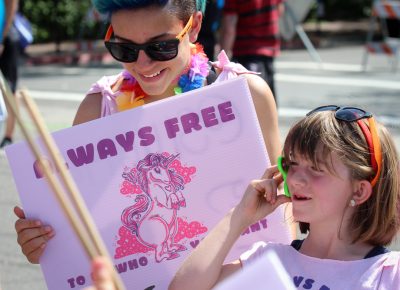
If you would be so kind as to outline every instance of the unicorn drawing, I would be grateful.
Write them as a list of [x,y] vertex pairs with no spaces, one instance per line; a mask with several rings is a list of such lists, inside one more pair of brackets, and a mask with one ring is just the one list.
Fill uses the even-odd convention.
[[179,257],[178,252],[186,250],[185,246],[174,242],[174,238],[177,232],[177,211],[182,207],[186,207],[186,202],[181,190],[184,190],[184,179],[171,168],[170,164],[175,160],[178,155],[171,155],[167,157],[163,155],[155,153],[150,153],[142,160],[138,162],[136,169],[137,169],[136,180],[131,180],[138,183],[144,194],[138,195],[135,200],[135,204],[126,208],[123,212],[121,218],[123,225],[131,231],[137,238],[140,243],[155,250],[155,259],[158,263],[165,259],[170,260]]

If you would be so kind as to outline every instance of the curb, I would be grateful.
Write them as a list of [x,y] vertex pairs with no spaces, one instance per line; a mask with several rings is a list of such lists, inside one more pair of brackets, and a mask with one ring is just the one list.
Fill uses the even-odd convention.
[[102,64],[112,64],[116,62],[108,52],[62,52],[57,54],[52,53],[34,56],[28,56],[25,61],[25,65],[29,66],[44,65],[56,64],[65,65],[79,65]]
[[24,63],[29,66],[57,64],[62,65],[72,65],[109,64],[117,63],[116,62],[105,48],[102,40],[82,40],[84,41],[62,42],[57,46],[53,43],[35,44],[28,47],[26,57]]

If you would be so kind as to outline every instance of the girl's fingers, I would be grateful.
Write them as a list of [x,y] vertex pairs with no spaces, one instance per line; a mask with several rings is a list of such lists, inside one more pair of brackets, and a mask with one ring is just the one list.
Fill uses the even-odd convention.
[[268,167],[264,173],[262,177],[262,179],[270,179],[274,177],[279,171],[277,165],[273,165],[273,166]]
[[273,178],[275,181],[277,185],[279,185],[284,181],[283,178],[282,174],[281,173],[277,173],[279,174],[276,174]]
[[280,185],[283,181],[283,177],[282,175],[279,171],[277,165],[275,165],[268,168],[267,169],[264,173],[262,177],[262,179],[271,179],[275,180],[277,186]]
[[24,212],[23,209],[17,206],[14,207],[14,212],[16,216],[20,219],[25,219],[26,217]]
[[35,250],[27,255],[26,256],[29,262],[33,264],[38,264],[39,262],[40,257],[41,257],[46,246],[46,245],[47,244],[43,243]]
[[18,219],[15,223],[15,229],[17,233],[19,233],[25,230],[30,229],[43,227],[40,221],[36,220]]
[[[281,174],[276,174],[272,179],[256,180],[253,181],[253,185],[255,189],[259,194],[260,196],[263,195],[266,201],[274,205],[279,197],[278,194],[278,188],[279,184],[283,181],[283,178]],[[280,201],[286,202],[290,202],[290,198],[286,199],[281,199]]]
[[54,232],[50,226],[43,226],[45,227],[28,228],[18,231],[17,232],[18,237],[17,238],[17,242],[22,246],[29,242],[30,241],[35,239],[42,238],[44,243],[45,242],[49,241],[48,240],[54,236]]
[[290,202],[291,202],[291,198],[288,197],[284,195],[279,195],[278,197],[277,195],[276,202],[274,205],[277,207],[285,203]]
[[17,241],[21,248],[22,253],[27,257],[28,261],[35,264],[39,263],[40,256],[42,255],[48,241],[54,236],[54,232],[50,226],[43,226],[41,222],[37,220],[31,220],[27,219],[24,212],[22,208],[15,206],[14,209],[14,214],[19,218],[15,223],[15,228],[17,235]]
[[254,184],[254,185],[256,189],[257,190],[262,193],[276,193],[276,190],[278,186],[278,184],[274,178],[270,178],[272,179],[268,179],[256,180]]
[[256,191],[258,192],[259,196],[264,196],[264,197],[268,202],[273,203],[274,203],[276,198],[277,188],[276,182],[272,179],[265,179],[261,180],[257,180],[253,181],[253,185]]

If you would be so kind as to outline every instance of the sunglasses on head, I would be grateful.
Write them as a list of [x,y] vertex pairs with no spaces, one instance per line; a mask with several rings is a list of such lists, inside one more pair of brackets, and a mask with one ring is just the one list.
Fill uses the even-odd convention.
[[[309,116],[317,112],[328,111],[335,111],[335,118],[342,121],[349,122],[356,122],[360,128],[368,145],[369,150],[370,154],[370,163],[375,172],[375,177],[371,180],[371,184],[373,187],[377,183],[380,174],[382,161],[382,157],[381,146],[374,118],[372,114],[363,110],[359,108],[353,107],[341,107],[334,105],[328,105],[319,107],[309,112],[306,116]],[[368,119],[368,123],[369,127],[361,120],[364,119]]]
[[106,34],[104,43],[106,47],[112,56],[118,61],[126,63],[129,63],[137,61],[140,50],[144,50],[147,56],[153,60],[158,61],[167,61],[172,59],[176,57],[178,53],[178,48],[181,41],[186,34],[192,26],[193,16],[191,16],[187,23],[181,32],[173,39],[168,40],[164,41],[154,41],[142,44],[136,44],[129,42],[120,42],[110,41],[111,37],[113,33],[113,29],[111,25],[109,27]]

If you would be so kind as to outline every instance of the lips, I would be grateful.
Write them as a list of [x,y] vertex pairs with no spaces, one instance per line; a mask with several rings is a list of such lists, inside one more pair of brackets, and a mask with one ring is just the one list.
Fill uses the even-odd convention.
[[162,72],[161,71],[148,75],[142,75],[147,78],[151,78],[156,76],[160,74]]
[[159,81],[163,76],[166,69],[162,69],[162,70],[154,72],[144,73],[138,73],[139,76],[142,81],[146,83],[151,83]]
[[311,198],[304,195],[298,194],[293,194],[293,198],[298,201],[304,201],[311,200]]

